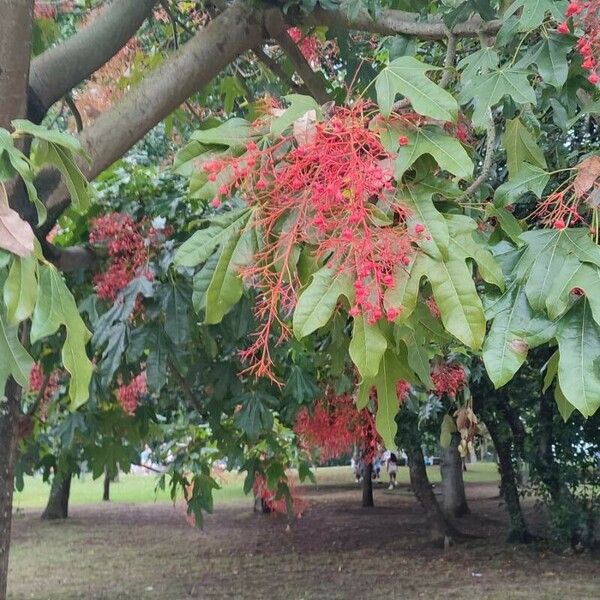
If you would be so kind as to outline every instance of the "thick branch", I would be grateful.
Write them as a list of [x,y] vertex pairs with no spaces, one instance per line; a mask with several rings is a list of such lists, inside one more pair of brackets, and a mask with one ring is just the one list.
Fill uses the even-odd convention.
[[[350,19],[345,10],[334,11],[318,9],[308,16],[296,18],[295,23],[314,26],[323,25],[339,27],[347,29],[364,31],[375,34],[390,35],[401,34],[426,39],[438,40],[447,37],[448,29],[441,19],[433,19],[426,21],[419,21],[417,14],[398,10],[384,10],[375,20],[365,13],[360,14],[356,19]],[[473,17],[462,23],[457,24],[451,31],[456,37],[474,37],[480,34],[495,34],[501,26],[501,20],[485,21],[478,17]]]
[[62,98],[72,89],[86,79],[103,65],[122,48],[133,35],[151,12],[157,0],[113,0],[90,24],[62,43],[47,50],[32,61],[29,82],[29,118],[39,122],[53,103]]
[[275,13],[267,22],[267,28],[270,34],[278,43],[284,52],[288,57],[310,93],[320,104],[325,104],[331,100],[320,75],[314,71],[302,53],[297,45],[287,32],[287,23],[285,22],[281,13]]
[[[82,162],[81,166],[87,178],[92,179],[118,159],[150,130],[197,91],[206,85],[224,68],[242,53],[256,46],[263,40],[264,32],[262,21],[263,13],[239,0],[206,27],[201,30],[158,68],[150,73],[118,103],[98,118],[80,134],[79,139],[91,158],[91,163]],[[49,225],[70,203],[64,185],[52,190],[42,195],[49,210]]]

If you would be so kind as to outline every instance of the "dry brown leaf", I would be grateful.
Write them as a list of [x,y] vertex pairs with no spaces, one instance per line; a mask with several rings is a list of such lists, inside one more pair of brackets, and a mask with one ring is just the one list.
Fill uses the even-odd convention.
[[577,167],[577,174],[573,183],[575,193],[579,198],[589,191],[600,176],[600,156],[592,156],[582,161]]
[[30,225],[20,217],[18,213],[9,207],[0,203],[0,248],[7,250],[21,257],[26,257],[33,253],[34,247],[34,234]]

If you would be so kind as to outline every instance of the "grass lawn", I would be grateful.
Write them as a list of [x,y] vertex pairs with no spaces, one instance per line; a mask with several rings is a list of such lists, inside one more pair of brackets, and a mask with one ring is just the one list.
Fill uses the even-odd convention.
[[[111,484],[111,501],[118,503],[140,503],[171,502],[168,490],[156,490],[157,475],[145,475],[121,474],[118,481]],[[14,510],[44,507],[49,493],[49,484],[44,482],[41,477],[25,477],[25,486],[22,492],[17,492],[14,497]],[[93,480],[89,474],[73,480],[70,499],[70,506],[94,504],[102,499],[103,478]],[[243,490],[244,474],[226,473],[221,483],[221,489],[215,491],[215,504],[235,502],[249,501]],[[352,468],[348,467],[324,467],[316,469],[317,486],[338,485],[345,484],[353,481]],[[466,482],[483,482],[496,481],[498,477],[496,465],[492,463],[476,463],[468,466],[468,471],[464,474]],[[428,467],[429,478],[433,482],[440,482],[439,467]],[[409,480],[408,468],[399,467],[398,480],[406,484]],[[388,480],[385,472],[381,474],[383,482]]]
[[[113,502],[101,503],[101,482],[75,481],[69,520],[48,522],[39,519],[49,489],[37,479],[31,480],[16,502],[23,509],[15,514],[9,570],[9,600],[181,600],[185,599],[296,600],[398,599],[541,600],[596,600],[600,589],[600,562],[596,555],[556,553],[541,545],[517,546],[505,543],[506,513],[498,498],[495,466],[481,463],[468,467],[466,491],[472,514],[457,521],[458,529],[473,536],[445,551],[429,542],[427,518],[407,486],[407,468],[400,468],[401,488],[389,492],[384,484],[375,486],[375,508],[362,509],[360,487],[353,480],[350,467],[317,469],[318,486],[306,485],[300,492],[309,505],[301,519],[288,523],[286,516],[254,514],[251,501],[242,494],[242,475],[228,475],[212,515],[207,516],[203,530],[187,524],[183,503],[172,506],[164,494],[155,499],[153,476],[122,476],[112,489]],[[544,522],[532,501],[525,500],[526,516],[535,533],[544,533]],[[438,467],[430,468],[431,480],[439,479]]]

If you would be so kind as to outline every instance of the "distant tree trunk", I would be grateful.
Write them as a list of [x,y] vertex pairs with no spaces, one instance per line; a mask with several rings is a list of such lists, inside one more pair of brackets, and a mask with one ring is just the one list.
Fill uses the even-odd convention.
[[362,485],[362,507],[374,507],[373,490],[372,478],[373,470],[373,464],[369,463],[364,466]]
[[111,478],[107,469],[105,472],[103,486],[103,495],[102,500],[105,501],[110,501],[110,486]]
[[509,527],[508,540],[512,542],[527,543],[532,540],[521,507],[517,482],[518,478],[514,467],[513,444],[513,436],[508,422],[503,418],[504,412],[500,410],[495,410],[498,406],[498,397],[490,395],[481,411],[482,419],[487,428],[497,453],[499,469],[501,479],[500,490],[505,502],[509,517]]
[[451,442],[449,446],[441,449],[441,462],[440,469],[442,478],[443,498],[443,509],[446,514],[453,517],[460,517],[470,513],[467,503],[463,478],[463,460],[458,450],[461,438],[460,434],[454,433],[451,438]]
[[425,510],[431,530],[431,536],[434,541],[441,541],[445,542],[461,536],[458,531],[447,519],[438,503],[428,478],[423,452],[420,446],[405,447],[409,462],[409,469],[411,485],[413,491],[416,497]]
[[47,505],[41,517],[42,519],[49,520],[65,519],[68,518],[68,512],[72,474],[70,470],[63,472],[57,471],[53,478],[51,486],[50,494]]

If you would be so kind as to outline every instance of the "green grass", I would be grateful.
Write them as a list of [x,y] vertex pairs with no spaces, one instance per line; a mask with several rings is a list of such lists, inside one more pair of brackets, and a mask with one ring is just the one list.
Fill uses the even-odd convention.
[[[111,483],[111,501],[118,503],[133,503],[140,504],[158,502],[162,503],[171,502],[168,491],[156,490],[157,477],[153,475],[120,474],[119,481]],[[44,506],[48,498],[49,486],[41,477],[25,477],[25,486],[22,492],[14,493],[14,509],[39,508]],[[103,478],[95,480],[88,475],[73,480],[70,499],[70,505],[81,505],[99,503],[102,497]],[[215,503],[229,503],[243,501],[247,498],[243,491],[244,474],[226,473],[221,483],[221,489],[215,491]],[[321,486],[349,484],[353,482],[353,475],[350,466],[341,467],[324,467],[316,469],[317,485]],[[464,474],[466,482],[489,482],[498,480],[496,465],[492,463],[477,463],[468,466],[468,471]],[[435,483],[440,481],[439,467],[429,467],[428,472],[431,481]],[[409,481],[408,468],[400,467],[397,479],[405,484]],[[387,474],[383,471],[382,479],[387,482]]]

